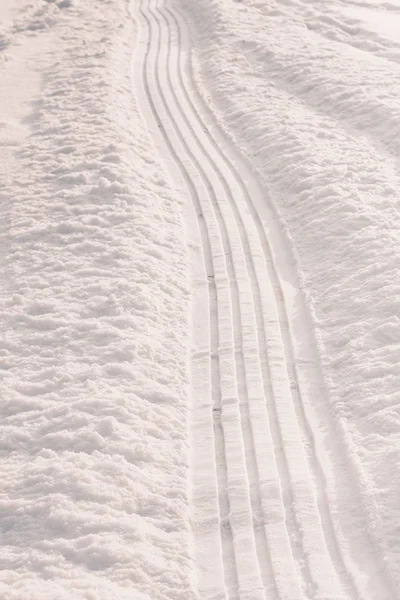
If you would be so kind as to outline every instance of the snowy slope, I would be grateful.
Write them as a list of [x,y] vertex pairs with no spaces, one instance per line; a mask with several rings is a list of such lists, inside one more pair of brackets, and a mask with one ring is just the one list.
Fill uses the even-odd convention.
[[0,596],[3,600],[120,599],[192,598],[187,528],[187,480],[186,403],[188,394],[186,360],[189,296],[180,198],[169,188],[134,100],[136,81],[131,78],[131,61],[136,43],[134,24],[123,1],[84,2],[64,0],[56,2],[3,2],[0,66],[1,137],[0,300],[0,449],[0,529]]
[[[376,578],[387,582],[389,597],[396,598],[400,591],[400,553],[398,543],[399,448],[399,287],[400,233],[398,215],[399,182],[400,78],[400,44],[393,30],[400,21],[399,3],[312,3],[296,1],[270,2],[217,0],[194,3],[182,1],[175,3],[189,19],[196,48],[194,66],[199,87],[208,91],[209,105],[257,170],[271,201],[277,208],[293,247],[314,323],[327,391],[314,402],[315,412],[326,411],[326,428],[318,433],[333,470],[328,489],[336,529],[350,547],[343,549],[362,567],[363,555],[356,552],[352,530],[365,531],[376,558]],[[384,597],[372,578],[364,597]]]
[[400,596],[399,496],[399,292],[400,232],[398,219],[400,130],[400,6],[399,2],[275,0],[101,0],[2,0],[0,7],[0,526],[0,598],[6,600],[72,599],[209,600],[395,600]]

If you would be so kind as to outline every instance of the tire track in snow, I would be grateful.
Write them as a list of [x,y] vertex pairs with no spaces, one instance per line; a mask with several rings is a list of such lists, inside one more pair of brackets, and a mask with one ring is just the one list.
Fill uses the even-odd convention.
[[[329,504],[327,489],[328,485],[320,457],[320,444],[315,439],[313,429],[305,407],[305,402],[302,396],[302,387],[308,387],[300,384],[289,319],[284,300],[284,294],[274,259],[274,255],[261,218],[259,208],[250,193],[251,187],[254,196],[259,196],[264,202],[264,194],[257,184],[245,183],[240,171],[233,165],[232,158],[228,158],[223,149],[228,147],[232,150],[231,142],[221,133],[217,125],[215,133],[212,132],[199,114],[198,118],[202,128],[212,140],[221,159],[231,172],[241,189],[258,230],[268,268],[268,276],[272,283],[279,315],[281,334],[287,367],[287,371],[293,395],[294,406],[300,427],[302,437],[308,450],[313,479],[317,481],[316,499],[319,509],[328,551],[347,597],[368,598],[371,591],[365,583],[374,568],[374,556],[367,551],[363,558],[363,581],[356,581],[357,578],[352,571],[352,560],[346,560],[342,554]],[[210,125],[215,125],[215,118],[205,104],[197,89],[190,68],[188,74],[190,88],[195,95]],[[390,587],[382,578],[378,578],[377,584],[373,584],[374,598],[391,598]],[[186,27],[179,13],[171,11],[165,5],[164,10],[174,22],[177,29],[184,31]],[[308,333],[298,338],[306,341],[311,349],[315,342]],[[321,373],[313,379],[314,386],[321,394]],[[234,149],[233,153],[237,164],[244,166],[244,162]],[[325,408],[322,423],[329,423],[330,419]],[[195,113],[196,109],[188,95],[188,101]],[[272,215],[272,221],[277,229],[276,215]],[[249,176],[250,171],[246,166],[243,170]],[[305,316],[306,310],[302,305],[301,311]],[[297,274],[292,279],[297,284]],[[275,246],[282,246],[281,239]],[[367,537],[364,545],[369,546]],[[326,589],[329,596],[330,585]],[[338,448],[340,455],[344,451]],[[317,563],[316,570],[320,571]],[[306,374],[302,373],[303,380]],[[319,365],[318,360],[313,361]]]
[[[236,230],[236,236],[240,241],[239,251],[234,252],[234,270],[238,270],[235,278],[242,283],[239,290],[239,297],[242,293],[241,305],[240,314],[235,320],[247,335],[243,344],[243,335],[238,331],[236,346],[243,347],[243,357],[239,357],[238,380],[242,395],[242,427],[246,448],[248,474],[250,481],[256,541],[263,579],[264,586],[268,591],[268,599],[275,593],[275,585],[273,573],[269,567],[270,559],[266,537],[262,530],[270,524],[269,514],[274,513],[273,536],[273,549],[280,550],[279,559],[281,573],[285,597],[298,596],[300,592],[293,571],[293,565],[290,561],[289,535],[285,535],[285,519],[283,515],[283,505],[278,476],[274,469],[275,461],[273,445],[269,428],[264,395],[259,391],[263,389],[260,358],[266,366],[267,360],[266,352],[261,353],[256,333],[260,328],[260,314],[256,324],[252,298],[256,298],[259,294],[257,290],[258,280],[255,274],[253,260],[246,234],[243,233],[243,223],[239,217],[231,187],[237,187],[233,181],[229,183],[217,164],[220,160],[217,154],[212,166],[223,187],[235,219],[232,223],[232,215],[223,211],[230,237]],[[176,69],[181,89],[186,98],[187,112],[196,115],[197,127],[205,127],[191,102],[181,77],[182,66],[180,65],[181,57],[186,55],[182,50],[180,27],[175,19],[176,31],[179,38]],[[260,489],[263,485],[272,497],[271,505],[266,507],[260,496]],[[164,6],[163,13],[168,16],[166,24],[170,24],[169,18],[174,19],[174,15]],[[208,159],[208,152],[203,148],[203,155],[206,161],[216,152],[214,147]],[[251,289],[250,297],[243,295],[243,287]],[[265,450],[265,438],[269,433],[269,444]],[[282,519],[275,518],[277,510],[281,512]],[[258,301],[256,310],[261,313],[260,304]],[[246,271],[251,272],[251,284]],[[258,257],[262,256],[262,249],[258,250]],[[274,471],[272,478],[266,471]],[[193,135],[198,139],[193,127]],[[263,472],[263,480],[259,475]],[[281,506],[277,509],[277,501]],[[250,223],[255,228],[251,218]]]
[[[223,188],[218,196],[218,204],[215,202],[221,230],[226,241],[225,246],[227,261],[228,274],[232,284],[232,299],[235,351],[238,388],[240,403],[240,413],[243,439],[245,447],[247,474],[249,480],[255,538],[259,563],[262,567],[262,574],[266,573],[266,568],[269,562],[268,549],[265,538],[262,534],[261,504],[259,494],[259,479],[255,457],[252,427],[250,413],[254,412],[249,401],[249,389],[250,385],[248,381],[249,359],[249,352],[252,352],[259,366],[260,354],[258,346],[249,349],[250,342],[254,345],[256,325],[248,308],[249,303],[248,294],[243,293],[243,287],[248,291],[251,285],[246,272],[245,255],[250,251],[237,243],[241,236],[237,230],[237,225],[232,215],[229,204],[234,204],[231,191],[223,175],[216,164],[209,163],[212,170],[210,177],[215,180],[216,175]],[[189,104],[187,103],[186,113],[182,110],[181,114],[183,119],[192,133],[192,138],[196,140],[204,161],[209,160],[207,151],[201,143],[193,127],[189,122],[187,117]],[[179,78],[180,70],[180,58],[183,53],[179,51],[180,43],[177,47],[176,60],[176,70]],[[260,404],[264,404],[264,398],[260,394],[258,385],[253,399]],[[273,580],[269,571],[268,577],[264,577],[264,586],[270,588]],[[157,6],[154,7],[166,26],[170,23],[164,16],[168,12],[158,12]],[[243,332],[249,332],[247,343],[243,344]],[[169,79],[169,84],[172,90],[179,88]],[[235,231],[233,242],[229,240]],[[244,285],[238,286],[240,279]],[[179,102],[174,91],[175,101]],[[168,41],[170,47],[171,32]],[[252,303],[251,298],[250,294],[250,308]],[[180,105],[184,104],[181,98]],[[225,202],[228,197],[229,203]]]
[[[259,304],[261,304],[261,294],[259,282],[264,280],[263,275],[266,275],[262,271],[257,274],[252,251],[258,256],[258,249],[250,248],[250,242],[251,238],[243,222],[242,216],[235,202],[239,203],[242,198],[234,198],[232,193],[230,193],[229,185],[225,179],[225,186],[228,190],[227,194],[230,198],[237,224],[241,230],[240,234],[242,246],[245,250],[247,257],[251,257],[248,261],[248,271],[252,273],[252,294],[255,304],[257,304],[257,295]],[[282,313],[282,308],[284,309],[283,297],[281,291],[282,290],[278,290],[278,295],[275,290],[275,297],[279,315],[279,322],[283,333],[282,337],[286,343],[283,343],[288,374],[292,382],[291,386],[295,391],[298,386],[297,378],[294,366],[293,359],[290,355],[290,342],[284,334],[289,332],[287,320]],[[316,561],[314,573],[321,573],[321,581],[325,581],[325,590],[329,595],[336,584],[332,575],[329,579],[329,567],[328,562],[324,565],[321,560],[318,560],[321,554],[321,545],[317,549],[314,545],[314,558],[311,554],[310,563]],[[199,127],[199,131],[203,131],[207,128],[198,114],[195,107],[188,96],[186,89],[181,77],[181,71],[178,67],[178,76],[180,76],[180,82],[182,89],[186,96],[188,105],[197,118]],[[236,178],[240,185],[241,194],[246,198],[247,202],[248,208],[252,209],[252,204],[250,196],[246,187],[242,180]],[[227,163],[226,158],[220,150],[217,144],[213,141],[215,147],[217,158],[213,160]],[[313,579],[313,575],[309,564],[308,569],[304,567],[300,570],[305,571],[305,579],[308,585]],[[303,548],[308,553],[313,550],[313,540],[310,539],[305,541],[303,540]],[[264,241],[263,248],[267,260],[271,265],[271,252],[266,252],[267,243],[260,234],[260,239]],[[287,486],[289,493],[289,497],[286,503],[288,506],[299,499],[290,494],[290,481]],[[254,331],[259,330],[260,321],[258,321],[256,330],[255,323],[250,323],[250,329],[253,333],[254,338]],[[299,418],[296,418],[293,414],[292,422],[300,421],[305,430],[304,419],[300,420],[299,415],[295,415]],[[279,419],[279,409],[278,412],[278,419],[281,424],[286,420],[286,415],[281,413],[281,419]],[[316,583],[315,586],[319,594],[321,591],[321,586],[324,590],[324,585]],[[174,19],[174,14],[164,7],[164,12]],[[308,506],[310,499],[306,498],[304,502],[305,509],[308,510]],[[176,27],[179,35],[181,38],[179,23],[175,20]],[[270,279],[276,284],[277,288],[280,280],[274,281],[269,272]],[[220,178],[224,178],[219,168],[217,168],[218,174]],[[274,405],[276,409],[280,404],[276,399]],[[264,376],[264,380],[272,381],[270,377]],[[319,525],[317,515],[316,522],[316,530]],[[179,41],[178,46],[181,48],[183,42]],[[292,470],[292,480],[296,475]],[[258,307],[258,312],[262,312],[262,308]],[[293,466],[297,466],[294,460],[292,460]],[[305,474],[308,468],[304,464]],[[258,348],[258,356],[260,356],[260,348]],[[289,431],[289,439],[293,432]],[[180,56],[184,55],[181,49]],[[262,229],[263,234],[265,238],[265,231]],[[255,221],[255,216],[253,213],[252,217]],[[233,167],[228,164],[228,169]],[[210,140],[213,140],[212,136],[210,134]],[[253,227],[255,223],[250,221]],[[278,396],[275,389],[275,397]],[[340,571],[342,571],[342,565],[340,565]],[[235,175],[237,170],[233,169]],[[297,404],[293,401],[295,408]],[[331,529],[328,533],[332,535]],[[298,549],[295,554],[299,554]],[[309,516],[309,521],[308,526],[311,520]],[[287,571],[285,574],[287,580]],[[317,538],[318,542],[322,541]],[[257,285],[258,287],[258,295],[257,292]],[[336,594],[340,593],[337,590]],[[231,226],[229,230],[231,233]]]
[[[230,283],[231,320],[227,327],[220,321],[220,336],[219,357],[225,369],[220,369],[223,398],[221,409],[222,426],[224,434],[226,459],[227,464],[230,513],[225,525],[232,526],[238,583],[241,598],[265,598],[257,564],[257,553],[252,527],[253,518],[247,481],[245,442],[244,438],[246,434],[239,409],[239,387],[243,387],[243,357],[241,347],[240,300],[236,275],[237,266],[241,261],[241,246],[232,244],[228,232],[235,224],[224,200],[225,191],[220,180],[215,177],[212,166],[198,141],[181,104],[182,99],[177,97],[170,75],[170,61],[171,47],[169,30],[162,27],[149,3],[149,15],[153,16],[158,27],[159,40],[167,33],[163,48],[167,49],[165,53],[165,63],[159,74],[158,85],[168,103],[178,111],[177,120],[180,124],[180,130],[188,132],[191,143],[186,146],[187,153],[197,168],[208,190],[213,216],[217,223],[225,257],[225,273]],[[215,280],[218,291],[219,279],[216,272]],[[235,597],[235,589],[231,588],[231,597]]]
[[[229,520],[235,537],[240,540],[240,548],[236,548],[235,556],[240,572],[236,574],[235,563],[225,561],[225,571],[229,571],[228,581],[231,587],[231,598],[238,586],[243,592],[243,598],[261,598],[262,586],[254,566],[257,562],[252,534],[250,508],[247,489],[241,490],[239,486],[245,477],[244,449],[240,443],[241,437],[236,380],[230,283],[228,279],[225,252],[219,228],[214,215],[214,208],[217,204],[215,193],[200,164],[185,141],[186,137],[177,126],[173,110],[177,108],[166,99],[165,92],[160,83],[160,37],[156,34],[156,43],[154,47],[154,30],[152,26],[151,13],[146,11],[146,7],[142,5],[140,12],[149,34],[148,46],[149,50],[145,56],[145,62],[151,62],[151,51],[155,46],[156,50],[150,86],[147,80],[147,71],[145,67],[146,84],[148,95],[147,100],[151,105],[160,126],[164,127],[164,132],[169,151],[186,176],[192,196],[197,202],[207,225],[214,268],[215,284],[217,292],[217,312],[222,317],[218,319],[218,336],[219,348],[218,357],[219,371],[218,378],[221,386],[222,402],[221,408],[223,421],[224,444],[225,456],[229,457],[227,468],[228,487],[237,487],[237,493],[230,497],[229,513],[222,515],[223,520]],[[176,141],[181,149],[184,160],[174,149]],[[157,98],[157,108],[151,97],[152,92]],[[196,170],[188,169],[188,158]],[[213,401],[218,412],[218,398]],[[226,495],[226,490],[222,489],[219,497]],[[226,556],[229,552],[225,548],[222,553]],[[173,131],[174,142],[170,142]],[[227,541],[223,535],[223,541]]]
[[[246,348],[258,357],[257,372],[249,374],[253,376],[253,386],[250,382],[247,386],[253,388],[249,401],[248,411],[250,415],[253,440],[253,451],[256,457],[256,469],[258,473],[258,480],[256,484],[260,489],[254,491],[259,497],[256,501],[256,513],[262,512],[265,537],[269,544],[271,554],[275,554],[274,572],[270,578],[275,580],[279,597],[299,597],[300,592],[296,575],[294,574],[288,535],[285,531],[287,522],[290,530],[294,529],[294,516],[290,506],[293,502],[293,498],[289,498],[287,512],[290,516],[284,515],[283,500],[276,463],[281,463],[280,471],[285,474],[286,480],[284,487],[290,491],[290,485],[287,478],[287,470],[282,464],[281,452],[274,453],[274,448],[282,445],[277,432],[276,417],[272,418],[274,433],[270,432],[269,416],[266,410],[265,398],[272,396],[269,389],[270,379],[268,372],[268,357],[266,346],[259,281],[254,261],[259,261],[262,256],[262,250],[258,246],[255,259],[252,253],[242,219],[238,212],[233,191],[236,187],[238,192],[244,196],[248,193],[246,186],[239,178],[234,167],[227,160],[198,114],[195,107],[186,92],[181,76],[185,66],[178,64],[178,75],[189,105],[213,144],[220,161],[228,167],[228,174],[225,179],[219,170],[219,175],[225,182],[225,188],[235,215],[236,221],[240,223],[242,242],[247,260],[247,267],[252,276],[252,294],[255,305],[253,319],[247,328],[249,333]],[[179,38],[178,46],[182,47],[182,27],[176,16],[165,7],[164,11],[175,24]],[[250,227],[254,236],[254,223],[250,218]],[[186,54],[181,51],[179,61]],[[264,396],[260,398],[260,390],[264,390]],[[192,78],[191,79],[192,89],[196,90]],[[260,497],[260,491],[264,488],[263,498]],[[271,587],[271,582],[265,583],[265,587]],[[271,502],[266,502],[267,498],[271,498]],[[269,519],[272,513],[275,519]]]
[[[208,131],[188,94],[182,75],[187,54],[183,50],[180,17],[157,3],[140,7],[141,20],[148,34],[143,62],[143,75],[148,103],[170,153],[182,173],[200,218],[206,267],[211,279],[210,306],[211,341],[212,351],[212,387],[215,440],[215,467],[210,468],[210,486],[217,470],[220,518],[224,521],[230,511],[231,534],[225,527],[220,550],[214,538],[213,546],[221,555],[215,562],[223,562],[229,598],[275,598],[275,585],[280,598],[290,600],[301,595],[293,568],[293,558],[302,577],[306,597],[337,598],[343,597],[336,579],[340,578],[344,588],[353,595],[352,585],[345,572],[339,546],[335,542],[334,530],[326,516],[326,506],[314,497],[324,490],[314,458],[310,458],[310,450],[314,450],[312,435],[302,408],[289,327],[278,276],[274,270],[273,258],[263,226],[246,185]],[[206,598],[226,598],[220,570],[213,568],[216,582],[205,589]],[[309,462],[318,490],[313,498],[309,469]],[[308,448],[308,467],[302,444],[299,423]],[[202,568],[212,568],[210,559],[204,551]],[[265,411],[265,400],[259,393],[264,388],[270,414]],[[260,536],[260,515],[265,529],[265,536]],[[266,287],[259,285],[263,275],[268,279]],[[174,35],[178,37],[175,49],[171,41]],[[175,50],[176,74],[171,56]],[[166,36],[167,44],[161,48],[162,36]],[[260,571],[268,596],[262,589]],[[298,452],[304,456],[299,464]],[[272,556],[268,556],[267,539]],[[147,71],[151,62],[151,78]],[[242,401],[239,413],[239,396]]]
[[[279,218],[249,167],[233,146],[231,141],[222,131],[198,90],[192,72],[191,62],[189,58],[187,69],[189,86],[202,110],[203,118],[198,114],[203,129],[215,146],[220,158],[224,162],[242,191],[247,206],[250,211],[259,234],[268,270],[268,279],[272,282],[279,319],[281,334],[294,405],[301,429],[302,437],[308,450],[308,457],[317,488],[316,497],[328,550],[347,597],[367,600],[384,598],[388,600],[394,598],[391,584],[384,575],[377,572],[376,558],[371,550],[369,537],[363,530],[362,557],[345,555],[342,551],[329,503],[327,477],[323,467],[327,462],[321,441],[314,431],[316,426],[308,414],[307,406],[311,398],[326,395],[320,363],[314,349],[316,342],[309,330],[312,326],[302,294],[298,294],[296,309],[301,317],[290,318],[286,305],[285,296],[270,239],[275,246],[275,251],[287,255],[286,245],[279,230]],[[332,422],[327,404],[322,399],[322,407],[318,411],[320,422],[326,432],[326,425],[330,426],[330,446],[328,452],[334,447],[338,455],[337,463],[346,462],[345,448],[333,441],[337,434],[337,424]],[[305,361],[312,364],[312,368],[306,368],[297,362],[295,346],[299,341],[308,345],[310,358]],[[187,26],[179,11],[172,11],[166,5],[163,10],[170,15],[182,37],[188,36]],[[289,264],[279,266],[295,289],[299,289],[296,267]],[[351,477],[346,477],[345,487],[351,495],[355,486]],[[188,100],[195,113],[196,109],[189,95]],[[308,378],[315,389],[311,394]],[[268,330],[268,320],[263,331]],[[190,44],[187,39],[187,55]],[[291,332],[292,328],[296,331],[296,336]],[[305,391],[305,400],[303,396],[303,387]],[[238,164],[244,169],[237,169]]]
[[[248,555],[249,549],[248,547],[243,553],[242,551],[242,547],[239,548],[237,544],[236,546],[235,552],[238,570],[246,568],[243,566],[247,564],[248,560],[252,557]],[[231,435],[227,445],[227,450],[228,460],[232,460],[234,456],[237,444],[237,440],[235,440],[235,435]],[[235,489],[235,487],[243,487],[245,483],[245,473],[242,466],[242,472],[234,488],[229,490],[230,492],[230,498],[235,497],[236,493],[240,493],[241,489]],[[232,330],[225,332],[228,336],[229,342],[228,346],[232,344],[232,339],[229,337],[232,332],[233,327],[235,322],[237,323],[238,316],[237,297],[232,304],[233,310],[235,314],[235,320],[231,324],[230,329]],[[232,282],[234,275],[234,271],[237,266],[238,262],[241,258],[240,253],[236,256],[237,260],[234,267],[232,263],[232,257],[230,260],[228,270]],[[197,166],[202,175],[203,181],[204,181],[206,177],[199,162]],[[211,184],[208,180],[208,191],[211,195],[215,195]],[[229,242],[226,243],[224,248],[225,254],[229,256],[230,250],[228,246]],[[228,423],[225,423],[224,427],[226,434],[233,433],[238,434],[238,432],[229,432]],[[250,584],[247,588],[249,589],[254,599],[254,584]],[[234,531],[234,538],[235,536],[235,529],[233,521],[235,515],[231,515],[231,520]],[[238,415],[234,413],[233,415],[232,415],[237,426]],[[241,585],[239,580],[239,584],[243,592],[247,589],[245,584]],[[237,293],[237,284],[234,283],[231,287]],[[243,572],[242,579],[246,582],[246,572]],[[224,223],[220,221],[220,224],[219,224],[221,231],[224,226]],[[237,343],[238,339],[237,333],[233,341]],[[214,205],[219,206],[217,203],[215,196],[214,201]],[[233,391],[237,397],[237,389],[234,388]],[[191,149],[187,148],[188,154],[191,154]],[[160,82],[158,81],[160,91],[162,88]],[[182,118],[186,119],[185,115],[180,114]],[[227,230],[225,230],[225,238],[227,238]],[[160,44],[160,37],[158,37],[158,44]],[[236,368],[240,362],[236,361]],[[242,264],[242,273],[245,273]],[[240,539],[241,536],[237,535],[237,539]],[[254,557],[251,561],[254,565]],[[238,529],[240,529],[240,525],[238,522]],[[237,558],[242,554],[241,559]],[[167,65],[167,73],[168,71],[168,63]],[[249,527],[249,523],[247,523],[247,527]],[[192,159],[193,161],[193,155],[191,155]],[[150,23],[148,27],[151,27]],[[233,372],[232,375],[236,375]],[[229,476],[228,478],[228,484],[229,482]],[[253,327],[253,332],[255,331]],[[221,210],[221,207],[218,208]],[[232,223],[229,224],[232,226]],[[157,78],[157,71],[156,76]]]
[[[213,279],[214,269],[209,232],[203,220],[198,218],[202,210],[201,196],[204,192],[202,183],[190,167],[180,160],[179,150],[184,153],[172,127],[163,127],[171,121],[171,116],[163,103],[163,99],[157,95],[157,87],[149,81],[154,80],[155,62],[151,67],[150,60],[150,24],[140,7],[136,13],[130,12],[139,25],[137,49],[135,56],[140,55],[134,63],[138,68],[137,78],[140,82],[136,90],[145,119],[151,127],[154,140],[161,156],[169,156],[173,159],[167,162],[175,183],[188,191],[193,203],[193,212],[196,216],[204,264],[202,270],[211,277],[211,281],[207,282],[208,297],[206,301],[209,309],[208,331],[205,335],[206,347],[194,354],[192,372],[196,383],[203,378],[203,384],[199,392],[194,388],[194,401],[198,403],[201,413],[206,413],[206,425],[194,436],[197,442],[205,438],[211,446],[204,445],[202,459],[203,466],[208,459],[209,465],[203,477],[199,475],[196,484],[197,490],[191,495],[202,507],[205,495],[210,514],[203,508],[201,533],[205,539],[206,548],[210,555],[203,553],[201,557],[203,566],[212,570],[213,580],[207,588],[210,598],[221,600],[226,598],[223,570],[223,552],[220,541],[220,529],[221,515],[229,514],[229,503],[227,493],[225,452],[220,450],[225,446],[221,426],[214,433],[212,421],[207,424],[207,413],[221,404],[219,365],[217,349],[219,344],[218,327],[218,308],[216,296],[216,287]],[[234,565],[234,558],[230,530],[225,530],[224,554],[228,563]],[[236,575],[234,571],[232,576],[233,586],[237,583]]]

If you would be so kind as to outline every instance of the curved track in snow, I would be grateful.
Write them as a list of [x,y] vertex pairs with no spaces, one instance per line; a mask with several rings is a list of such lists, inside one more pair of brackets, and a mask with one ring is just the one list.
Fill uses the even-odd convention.
[[[310,386],[322,394],[317,365],[312,359],[299,362],[294,321],[306,311],[296,290],[296,274],[289,258],[276,256],[281,250],[276,217],[267,226],[259,210],[265,200],[263,191],[229,142],[220,134],[194,83],[191,70],[188,32],[182,17],[160,0],[138,0],[132,13],[138,24],[138,48],[134,63],[134,82],[141,108],[177,188],[193,201],[187,213],[192,262],[193,299],[192,412],[192,490],[194,547],[199,583],[199,596],[207,600],[263,600],[276,599],[361,600],[390,597],[381,579],[368,587],[366,570],[374,564],[368,550],[355,563],[336,528],[329,500],[327,480],[328,459],[316,431],[330,423],[317,423],[322,411],[311,411]],[[292,275],[284,283],[276,263],[285,262],[284,271]],[[311,339],[300,339],[301,344],[313,344]],[[289,306],[291,297],[296,301],[294,308]]]

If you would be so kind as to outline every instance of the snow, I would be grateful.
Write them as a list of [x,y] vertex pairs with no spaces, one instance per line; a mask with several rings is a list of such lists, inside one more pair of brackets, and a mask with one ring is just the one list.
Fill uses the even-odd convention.
[[352,18],[351,24],[356,26],[360,30],[364,23],[367,25],[367,29],[366,34],[380,34],[385,41],[383,45],[388,45],[388,41],[398,42],[398,32],[400,24],[400,15],[392,10],[374,9],[374,7],[350,5],[343,11],[345,16]]
[[400,141],[400,5],[399,1],[215,0],[104,0],[98,4],[75,0],[2,0],[0,7],[0,527],[0,598],[6,600],[170,600],[293,600],[395,600],[400,595],[399,498],[400,433],[399,396]]
[[130,64],[135,45],[134,25],[123,2],[92,3],[41,2],[16,6],[7,29],[8,44],[1,54],[1,117],[7,135],[0,134],[8,162],[1,161],[0,280],[1,460],[0,524],[2,532],[0,590],[1,599],[121,599],[190,598],[191,572],[188,548],[186,402],[188,387],[186,359],[189,293],[180,200],[169,188],[132,94]]
[[[399,433],[398,389],[399,289],[398,284],[400,235],[398,216],[399,179],[398,172],[400,111],[399,66],[399,43],[384,27],[390,18],[394,25],[400,16],[400,6],[393,3],[311,3],[290,1],[282,3],[232,2],[221,0],[193,5],[182,0],[178,5],[190,15],[191,32],[195,42],[195,67],[199,87],[208,91],[210,106],[256,169],[282,219],[298,263],[318,339],[331,416],[340,427],[340,444],[344,444],[356,499],[353,503],[346,488],[332,488],[330,500],[337,512],[336,526],[345,528],[356,519],[356,508],[365,510],[364,525],[371,535],[380,567],[392,581],[394,598],[400,590],[400,556],[398,547]],[[337,440],[325,441],[329,453],[337,453]],[[373,8],[376,17],[373,26],[365,16]]]

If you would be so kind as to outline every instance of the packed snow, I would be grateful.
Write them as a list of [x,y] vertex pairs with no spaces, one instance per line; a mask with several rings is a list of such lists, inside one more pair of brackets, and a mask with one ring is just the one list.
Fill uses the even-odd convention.
[[[207,90],[209,100],[224,127],[257,170],[281,216],[291,240],[314,321],[332,416],[341,428],[340,444],[344,444],[358,493],[354,507],[364,511],[382,569],[387,570],[394,586],[393,598],[400,594],[400,562],[398,504],[400,486],[399,341],[400,337],[399,300],[400,230],[399,226],[400,86],[400,39],[392,34],[400,19],[400,4],[387,2],[270,2],[217,0],[193,4],[182,0],[182,8],[189,13],[199,85]],[[349,509],[346,489],[333,500],[343,514]],[[355,513],[348,515],[345,523],[357,518]]]
[[400,595],[400,395],[400,228],[398,201],[400,194],[400,1],[192,0],[2,0],[0,7],[0,373],[0,598],[6,600],[294,600],[396,600]]

